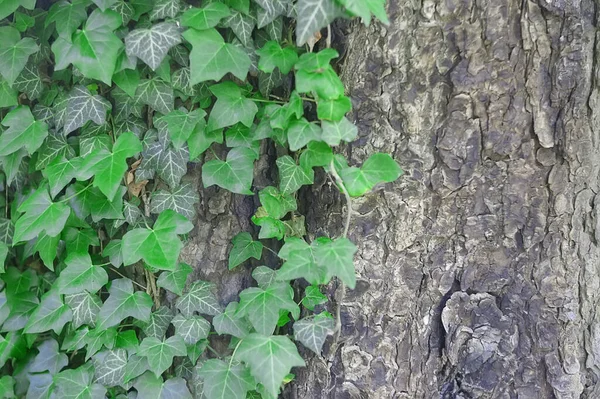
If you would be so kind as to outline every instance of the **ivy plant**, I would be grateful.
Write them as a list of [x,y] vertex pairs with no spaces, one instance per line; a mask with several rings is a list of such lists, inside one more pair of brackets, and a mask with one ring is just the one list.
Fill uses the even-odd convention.
[[[299,346],[319,355],[328,336],[340,334],[339,304],[335,312],[321,288],[337,278],[339,293],[356,285],[353,257],[357,249],[348,237],[353,198],[370,192],[376,185],[396,180],[403,172],[389,154],[374,154],[361,165],[351,165],[336,148],[357,138],[358,129],[346,116],[353,106],[335,69],[336,52],[319,33],[337,18],[359,17],[368,25],[373,16],[387,24],[383,0],[218,0],[201,2],[177,0],[0,0],[0,223],[0,396],[35,398],[277,398],[283,385],[293,380],[292,368],[305,365]],[[239,301],[219,303],[214,282],[189,279],[194,268],[179,261],[180,252],[194,226],[200,189],[185,178],[189,161],[200,164],[203,187],[254,197],[261,203],[252,218],[257,230],[232,236],[227,268],[252,268],[255,284],[239,292]],[[326,173],[347,203],[347,216],[341,236],[308,238],[303,216],[298,212],[297,193],[314,182],[316,173]],[[270,187],[254,185],[254,166],[270,146],[276,154]],[[228,349],[212,347],[217,336],[229,343]],[[266,250],[278,256],[267,263]]]

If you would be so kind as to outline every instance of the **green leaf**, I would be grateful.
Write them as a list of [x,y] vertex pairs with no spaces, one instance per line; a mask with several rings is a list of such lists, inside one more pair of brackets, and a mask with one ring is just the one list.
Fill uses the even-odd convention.
[[237,350],[235,358],[244,362],[250,367],[251,373],[257,381],[261,383],[265,388],[273,397],[277,397],[281,385],[287,375],[293,367],[306,365],[299,355],[295,346],[286,336],[265,336],[258,334],[251,334],[242,340]]
[[323,121],[321,125],[322,127],[322,140],[331,146],[335,146],[339,145],[341,141],[351,142],[355,140],[358,134],[358,130],[356,126],[350,122],[347,118],[343,118],[337,122],[329,121]]
[[223,18],[228,17],[231,13],[229,9],[225,4],[217,2],[212,2],[201,8],[192,8],[186,11],[181,17],[181,25],[201,31],[215,27]]
[[48,180],[50,188],[50,194],[53,198],[62,191],[64,187],[70,183],[72,179],[76,177],[80,170],[82,162],[82,158],[76,158],[68,159],[61,157],[62,158],[57,158],[46,167],[43,171],[44,175]]
[[30,334],[41,333],[47,331],[52,330],[59,334],[65,324],[72,320],[73,315],[71,309],[66,305],[63,302],[62,296],[55,290],[47,292],[43,297],[39,305],[30,317],[28,322],[24,328],[24,332]]
[[213,324],[216,332],[221,335],[226,334],[242,339],[249,334],[251,326],[245,317],[240,317],[235,315],[239,304],[236,302],[230,302],[223,313],[216,315],[213,319]]
[[200,316],[191,316],[185,317],[179,313],[171,322],[175,328],[175,335],[180,336],[187,345],[192,345],[203,339],[207,338],[211,329],[211,325],[207,320]]
[[382,22],[387,25],[389,21],[386,14],[385,5],[385,0],[339,0],[339,3],[348,11],[352,14],[361,18],[365,25],[369,26],[371,19],[371,13]]
[[111,10],[101,11],[96,8],[86,20],[85,28],[74,33],[72,37],[60,37],[53,43],[52,48],[56,61],[55,70],[63,70],[71,63],[87,78],[99,80],[110,86],[112,77],[114,73],[119,53],[123,47],[123,42],[112,32],[121,26],[121,19],[120,15]]
[[110,8],[116,1],[117,0],[92,0],[98,7],[100,9],[103,11]]
[[256,383],[247,367],[240,363],[225,362],[218,359],[210,359],[203,364],[198,373],[198,374],[204,381],[204,396],[208,399],[245,399],[247,392],[255,388]]
[[95,371],[95,381],[106,387],[112,387],[122,385],[124,384],[124,376],[128,360],[127,351],[124,349],[113,349],[115,350],[103,351],[93,356],[93,363]]
[[169,379],[163,383],[162,378],[147,372],[137,379],[134,385],[135,388],[138,392],[138,398],[151,399],[193,399],[187,387],[186,382],[183,378],[177,377]]
[[255,17],[237,11],[233,11],[231,15],[223,21],[223,25],[232,29],[232,30],[236,36],[240,41],[245,48],[253,48],[254,46],[252,36],[256,23]]
[[82,86],[76,86],[69,92],[67,107],[64,122],[64,134],[66,135],[75,130],[85,125],[88,121],[92,121],[98,125],[105,124],[107,111],[111,109],[112,106],[109,101],[98,95],[92,95],[86,87]]
[[[261,71],[271,73],[277,67],[284,75],[291,71],[298,59],[297,51],[292,47],[284,47],[283,49],[277,41],[268,41],[261,49],[256,51],[260,57],[258,66]],[[273,3],[278,4],[275,0]]]
[[14,389],[15,379],[11,376],[6,375],[1,378],[0,379],[0,393],[1,397],[9,399],[10,398],[16,398],[15,394],[14,393]]
[[178,263],[177,267],[172,271],[162,271],[157,280],[157,286],[161,287],[176,294],[180,296],[183,294],[183,290],[185,286],[188,275],[193,271],[192,267],[184,263]]
[[198,192],[191,183],[185,183],[174,190],[170,192],[163,190],[159,190],[153,193],[151,199],[151,209],[152,213],[160,213],[167,209],[170,209],[184,216],[192,221],[196,213],[195,204],[199,202]]
[[131,31],[125,38],[126,51],[128,56],[136,56],[144,62],[154,70],[158,68],[164,59],[170,49],[181,42],[180,30],[176,24],[168,22],[164,22],[152,26],[148,29],[136,29]]
[[104,347],[108,349],[113,349],[116,338],[117,332],[116,328],[103,329],[99,328],[94,329],[89,331],[85,338],[86,351],[86,355],[85,359],[86,361],[99,351]]
[[262,257],[263,244],[258,241],[254,241],[249,233],[243,232],[238,234],[232,239],[233,247],[230,252],[229,256],[228,267],[230,270],[241,264],[250,258],[254,258],[258,260]]
[[175,148],[178,149],[182,147],[188,139],[197,125],[204,122],[203,118],[207,113],[201,109],[196,109],[196,110],[189,112],[182,110],[175,110],[164,116],[163,118],[167,123],[169,135]]
[[319,287],[314,285],[312,285],[305,288],[304,295],[304,299],[303,297],[302,303],[306,308],[312,311],[316,306],[327,302],[328,300],[326,296],[322,294]]
[[328,166],[331,162],[333,158],[333,152],[331,148],[326,143],[322,142],[313,141],[307,144],[307,149],[300,155],[300,164],[305,168],[312,168],[316,166]]
[[67,253],[71,253],[75,252],[84,253],[88,252],[89,246],[99,246],[98,233],[94,230],[90,228],[79,229],[70,227],[67,227],[63,232],[62,236],[66,244]]
[[129,357],[124,376],[124,382],[127,383],[133,379],[141,375],[150,369],[147,357],[138,356],[137,354],[134,354]]
[[6,156],[18,151],[23,148],[26,149],[28,154],[33,154],[41,145],[43,141],[48,135],[48,127],[44,122],[36,121],[33,116],[28,106],[19,106],[7,114],[2,121],[2,125],[8,127],[0,136],[0,156]]
[[286,155],[277,159],[276,163],[279,169],[280,183],[280,191],[284,194],[291,194],[295,192],[303,185],[312,184],[314,179],[314,171],[310,168],[306,168],[297,165],[295,161],[290,156]]
[[173,318],[173,312],[167,306],[162,306],[155,311],[151,313],[149,321],[146,323],[142,323],[142,330],[147,337],[153,337],[158,339],[162,339],[165,335],[170,324]]
[[82,163],[78,179],[83,180],[87,180],[94,175],[93,186],[99,188],[102,193],[111,201],[115,199],[119,191],[120,184],[128,168],[127,162],[127,158],[132,157],[142,151],[142,146],[139,140],[133,133],[128,132],[119,136],[113,147],[112,152],[105,150],[100,150],[87,156]]
[[140,82],[140,75],[138,70],[125,69],[113,75],[112,79],[114,83],[130,97],[134,97]]
[[296,6],[297,16],[296,42],[299,47],[303,45],[316,33],[331,23],[336,17],[340,16],[341,12],[333,0],[298,0]]
[[69,39],[73,33],[87,18],[86,6],[89,3],[85,0],[72,0],[71,2],[65,1],[61,1],[52,5],[49,9],[47,17],[44,22],[47,28],[51,23],[55,23],[57,33],[61,36]]
[[63,229],[70,212],[69,207],[65,204],[60,202],[52,203],[47,188],[43,186],[39,188],[19,206],[18,211],[24,214],[16,221],[13,242],[27,241],[32,239],[44,232],[51,237],[57,236]]
[[114,347],[117,348],[126,349],[130,353],[135,353],[139,345],[139,341],[135,330],[126,330],[118,333],[115,343]]
[[0,43],[0,73],[8,84],[12,86],[15,81],[27,63],[30,56],[38,51],[39,47],[36,43],[34,39],[27,37],[20,40],[20,35],[17,31],[15,38],[13,35],[2,35],[3,39]]
[[297,210],[297,206],[295,198],[291,195],[287,194],[282,194],[276,187],[269,186],[260,191],[259,192],[259,196],[260,202],[268,215],[276,219],[282,219],[288,212]]
[[13,85],[16,90],[26,93],[28,98],[31,100],[35,100],[39,98],[44,89],[42,79],[37,65],[30,61],[26,65],[14,82]]
[[254,160],[256,155],[252,149],[240,147],[236,147],[229,151],[226,161],[214,160],[204,163],[202,170],[202,177],[204,188],[213,185],[217,185],[234,193],[252,195],[252,191],[250,189],[252,185],[254,166]]
[[253,216],[252,219],[253,223],[261,227],[258,238],[261,239],[275,238],[279,240],[283,239],[286,231],[285,224],[279,220],[269,217],[259,217]]
[[232,44],[226,43],[218,32],[214,29],[199,31],[193,29],[189,29],[183,33],[183,37],[193,46],[190,56],[191,75],[190,80],[191,84],[194,84],[209,80],[219,81],[226,73],[230,72],[236,77],[241,80],[245,80],[248,71],[251,63],[247,54],[241,49]]
[[184,316],[188,317],[193,315],[196,312],[207,315],[216,315],[221,313],[221,307],[213,293],[214,284],[202,281],[195,281],[190,287],[185,294],[177,299],[176,306]]
[[86,291],[94,293],[101,289],[108,281],[108,276],[105,270],[100,266],[93,265],[89,254],[85,253],[72,253],[66,258],[65,263],[67,266],[60,274],[55,283],[60,293],[65,294],[78,294]]
[[330,64],[331,59],[338,57],[338,52],[330,47],[317,53],[306,53],[301,56],[295,66],[296,70],[296,90],[300,93],[316,93],[321,100],[332,99],[336,99],[344,94],[344,86]]
[[174,99],[173,90],[171,86],[158,78],[153,78],[155,79],[142,80],[136,91],[136,102],[142,103],[151,107],[155,110],[165,115],[172,111],[174,107]]
[[171,210],[165,210],[159,216],[152,229],[146,228],[139,228],[130,231],[123,236],[122,247],[124,265],[130,265],[142,259],[150,266],[162,270],[174,270],[176,266],[180,251],[183,246],[177,234],[185,234],[191,230],[194,226],[184,217]]
[[39,301],[35,293],[31,292],[20,292],[7,297],[7,302],[10,309],[9,317],[7,318],[2,326],[3,331],[15,331],[23,329],[27,323],[31,315],[39,304]]
[[212,109],[207,125],[207,129],[212,131],[221,128],[234,125],[239,122],[248,127],[252,126],[255,116],[258,111],[258,108],[255,102],[243,96],[240,87],[232,82],[224,82],[210,87],[210,91],[218,98]]
[[331,316],[326,313],[323,313],[302,319],[294,323],[294,336],[295,340],[300,342],[305,346],[310,349],[318,355],[321,354],[322,347],[328,335],[334,332],[334,321]]
[[150,14],[150,19],[153,20],[171,18],[175,18],[179,13],[182,10],[183,6],[180,0],[157,0],[154,5]]
[[194,160],[205,151],[209,148],[212,143],[223,143],[223,132],[221,129],[208,132],[205,127],[198,123],[192,133],[188,139],[188,144],[190,155],[190,160]]
[[276,277],[277,275],[276,271],[266,266],[260,266],[255,268],[252,273],[252,277],[256,280],[260,288],[265,288],[267,287],[276,281]]
[[138,351],[138,355],[146,357],[150,366],[150,370],[159,378],[162,373],[173,364],[173,357],[178,356],[185,356],[187,352],[183,339],[179,336],[173,336],[166,339],[160,340],[154,337],[146,337],[141,343]]
[[265,288],[250,287],[244,290],[240,293],[240,303],[236,312],[236,315],[248,317],[251,323],[257,332],[264,335],[269,335],[273,334],[279,318],[279,314],[280,310],[286,310],[295,313],[299,312],[298,306],[293,300],[294,293],[292,287],[287,283],[275,283]]
[[[104,128],[107,125],[92,125],[90,124],[85,126],[80,133],[79,138],[79,154],[81,158],[84,158],[90,154],[98,150],[105,150],[110,151],[112,148],[112,138]],[[85,127],[94,127],[94,129],[89,129]]]
[[55,376],[54,381],[55,387],[54,394],[61,399],[105,399],[106,388],[99,384],[92,382],[94,375],[93,368],[88,363],[76,369],[72,369],[63,371]]
[[118,279],[112,281],[109,291],[109,297],[104,303],[99,313],[97,321],[97,329],[102,330],[117,325],[124,319],[128,317],[132,317],[144,321],[149,320],[152,304],[152,300],[148,294],[140,291],[134,293],[132,281],[128,279]]
[[14,89],[4,80],[0,78],[0,108],[10,107],[13,106],[18,105],[18,101],[17,97],[19,93]]
[[335,240],[323,243],[318,243],[314,249],[314,256],[318,266],[325,269],[327,274],[327,280],[333,276],[339,277],[350,289],[354,289],[356,284],[356,278],[353,260],[354,255],[357,250],[356,246],[347,238],[339,238]]
[[44,341],[37,347],[38,353],[34,359],[33,363],[29,369],[29,373],[38,373],[47,371],[52,375],[57,374],[62,369],[68,365],[68,359],[67,355],[59,351],[59,347],[57,341],[51,338]]
[[102,303],[98,295],[92,294],[86,291],[74,294],[65,295],[65,304],[71,308],[73,314],[72,325],[75,329],[85,324],[93,327],[98,314],[102,305]]
[[290,122],[287,133],[290,150],[297,151],[312,141],[317,141],[321,139],[321,128],[317,124],[309,122],[304,118]]
[[309,283],[317,285],[322,284],[327,282],[326,275],[327,273],[324,267],[316,262],[313,248],[307,246],[303,248],[289,251],[286,255],[286,260],[277,273],[277,279],[280,280],[287,281],[300,278],[306,279]]
[[353,197],[361,196],[371,190],[378,183],[395,181],[403,172],[396,162],[387,154],[377,153],[370,156],[363,164],[361,168],[351,167],[345,168],[340,171],[340,175],[349,194]]
[[85,186],[79,182],[67,187],[66,195],[69,200],[71,207],[77,216],[84,220],[91,213],[93,222],[97,222],[103,219],[123,219],[123,196],[127,190],[124,186],[120,186],[114,201],[109,201],[106,197],[100,190],[89,185]]
[[24,32],[35,25],[35,18],[33,18],[33,17],[20,12],[15,12],[14,17],[14,25],[20,32]]
[[343,118],[345,114],[351,110],[352,106],[351,102],[349,98],[345,96],[341,96],[336,99],[322,100],[318,100],[317,105],[317,110],[318,118],[322,120],[339,121]]
[[[257,11],[259,20],[258,27],[261,28],[267,25],[273,21],[278,17],[286,14],[291,6],[291,1],[287,0],[257,0],[257,4],[261,7]],[[272,39],[275,40],[280,40],[280,35]]]

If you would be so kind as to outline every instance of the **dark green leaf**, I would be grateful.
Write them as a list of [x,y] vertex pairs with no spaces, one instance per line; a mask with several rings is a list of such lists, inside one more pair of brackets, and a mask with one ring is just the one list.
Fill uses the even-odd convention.
[[170,49],[181,42],[180,31],[179,27],[173,23],[166,22],[154,25],[148,29],[137,29],[133,30],[126,36],[125,41],[126,51],[129,56],[135,56],[139,58],[154,70],[156,70],[162,62]]

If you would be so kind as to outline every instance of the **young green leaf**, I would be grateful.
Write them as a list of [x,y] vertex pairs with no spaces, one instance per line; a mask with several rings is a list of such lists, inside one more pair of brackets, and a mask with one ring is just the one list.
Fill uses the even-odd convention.
[[291,71],[298,59],[298,56],[295,49],[291,47],[282,48],[277,41],[268,41],[261,49],[256,51],[260,57],[258,66],[261,71],[271,73],[277,67],[284,75]]
[[207,399],[245,399],[247,392],[255,388],[256,383],[249,370],[246,366],[240,363],[225,362],[218,359],[210,359],[203,364],[197,374],[204,380],[204,394]]
[[358,132],[358,128],[346,118],[342,118],[341,120],[335,122],[333,121],[323,121],[321,125],[322,129],[322,140],[331,146],[335,146],[339,145],[341,141],[351,142],[356,139]]
[[334,332],[335,323],[332,317],[325,312],[314,316],[304,318],[294,323],[294,338],[310,349],[318,355],[320,355],[322,347],[328,335]]
[[216,332],[221,335],[226,334],[242,339],[249,334],[251,326],[245,317],[240,317],[235,315],[239,304],[236,302],[230,302],[223,313],[216,315],[213,319],[213,324]]
[[93,362],[95,373],[95,381],[108,388],[123,385],[125,372],[128,360],[127,351],[124,349],[115,349],[100,352],[93,356]]
[[225,127],[234,125],[239,122],[248,127],[252,126],[258,108],[255,102],[245,97],[242,92],[239,86],[232,82],[225,82],[211,86],[210,90],[217,98],[209,117],[207,128],[210,131]]
[[234,358],[245,362],[250,368],[252,376],[265,387],[268,392],[275,397],[278,395],[280,387],[284,379],[293,367],[306,365],[299,355],[296,347],[286,336],[265,336],[258,334],[251,334],[242,340],[239,346]]
[[259,192],[259,196],[260,202],[268,215],[276,219],[282,219],[288,212],[297,210],[296,201],[294,197],[288,194],[283,194],[275,187],[268,186]]
[[323,243],[318,243],[314,249],[314,256],[318,266],[326,270],[326,279],[328,280],[333,276],[339,277],[350,289],[354,289],[356,282],[356,278],[353,261],[353,257],[357,250],[356,246],[348,238],[339,238],[335,240]]
[[270,335],[274,332],[279,316],[279,311],[283,309],[295,313],[299,312],[298,306],[293,300],[294,293],[292,287],[287,283],[275,283],[265,288],[250,287],[244,290],[240,293],[240,303],[236,312],[236,316],[247,316],[257,332],[264,335]]
[[286,231],[285,223],[277,219],[270,217],[260,217],[252,216],[252,222],[257,225],[261,227],[258,238],[261,239],[275,238],[279,240],[283,239]]
[[183,339],[179,336],[173,336],[167,339],[160,340],[154,337],[146,337],[141,343],[137,355],[146,357],[150,366],[150,370],[158,377],[173,363],[173,356],[186,356],[186,348]]
[[128,317],[132,317],[144,321],[149,321],[152,304],[152,300],[148,294],[140,291],[134,293],[132,281],[128,279],[118,279],[112,281],[109,291],[109,297],[104,303],[98,315],[97,322],[97,330],[102,330],[117,325],[124,319]]
[[168,22],[163,22],[152,26],[148,29],[136,29],[131,31],[125,38],[126,51],[128,56],[134,56],[139,58],[154,70],[158,68],[164,59],[170,49],[181,42],[180,29],[176,24]]
[[328,48],[317,53],[306,53],[301,56],[295,66],[296,70],[296,90],[300,93],[316,93],[320,99],[336,99],[344,94],[344,86],[330,64],[331,59],[338,57],[338,53],[333,49]]
[[361,18],[365,25],[369,26],[371,19],[371,13],[378,19],[385,24],[390,24],[386,14],[385,5],[385,0],[340,0],[339,3],[343,6],[352,14]]
[[92,293],[96,292],[108,282],[108,276],[106,272],[102,267],[93,265],[89,254],[85,253],[72,253],[66,258],[65,263],[67,266],[60,274],[56,281],[56,285],[60,293],[65,294],[78,294],[87,291]]
[[69,202],[75,214],[80,218],[84,219],[91,214],[93,222],[97,222],[103,219],[123,219],[123,196],[127,190],[124,186],[120,186],[113,201],[109,201],[101,191],[90,184],[86,186],[82,183],[78,182],[67,187],[66,192],[66,198],[69,198]]
[[284,194],[291,194],[299,190],[302,185],[312,184],[314,179],[314,171],[310,168],[306,168],[297,165],[295,161],[290,156],[286,155],[277,159],[276,163],[279,169],[280,181],[280,191]]
[[41,145],[43,141],[48,135],[48,128],[46,123],[35,120],[29,108],[25,106],[19,106],[7,114],[2,121],[2,125],[8,127],[0,136],[0,156],[5,156],[18,151],[23,148],[26,149],[28,154],[33,154]]
[[86,7],[89,1],[83,0],[73,0],[71,2],[64,0],[52,5],[49,10],[47,17],[44,22],[45,26],[47,27],[54,22],[58,34],[62,37],[69,38],[87,17]]
[[241,147],[236,147],[229,151],[226,161],[214,160],[205,163],[202,169],[202,177],[204,188],[213,185],[217,185],[234,193],[249,195],[253,194],[250,189],[252,185],[254,166],[254,162],[256,155],[252,149]]
[[317,141],[321,139],[321,128],[317,124],[308,122],[305,118],[301,118],[301,119],[293,121],[289,124],[287,134],[290,150],[297,151],[312,141]]
[[30,56],[38,51],[39,47],[36,43],[34,39],[28,37],[21,39],[19,32],[15,30],[16,34],[6,34],[6,32],[2,33],[3,40],[0,43],[0,73],[8,84],[12,86],[12,85],[19,75],[25,66]]
[[236,235],[232,240],[233,247],[230,252],[228,264],[229,270],[234,268],[250,258],[254,258],[258,260],[262,257],[263,244],[258,241],[253,241],[251,235],[245,231]]
[[329,99],[319,100],[317,103],[317,110],[318,118],[322,120],[339,121],[343,118],[345,114],[351,110],[352,106],[351,102],[349,98],[345,96],[341,96],[335,99]]
[[402,175],[402,170],[389,154],[376,153],[369,157],[360,168],[352,167],[342,169],[340,173],[345,186],[349,194],[354,197],[362,195],[371,190],[376,184],[384,182],[392,182]]
[[179,377],[171,378],[164,382],[160,376],[156,376],[148,372],[146,372],[134,382],[134,387],[138,393],[138,398],[151,399],[193,399],[187,387],[186,382],[183,378]]
[[328,301],[327,297],[321,293],[319,286],[312,285],[305,288],[304,295],[304,299],[303,297],[302,303],[306,308],[310,310],[314,310],[315,306],[325,303]]
[[228,17],[231,13],[229,9],[225,4],[217,2],[207,3],[203,8],[192,8],[186,11],[181,17],[181,25],[188,27],[193,28],[199,31],[209,29],[215,27],[223,18]]
[[161,287],[174,293],[180,296],[183,294],[183,290],[188,276],[193,270],[190,266],[184,263],[179,263],[174,271],[163,271],[159,276],[157,280],[157,286]]
[[190,160],[193,161],[197,159],[199,155],[200,155],[209,148],[212,143],[223,143],[223,133],[222,129],[215,130],[210,132],[205,129],[205,127],[198,123],[190,136],[187,141],[189,149],[190,155]]
[[109,101],[98,95],[92,95],[86,87],[82,86],[75,86],[71,91],[68,96],[66,111],[64,119],[64,134],[66,135],[75,130],[85,125],[88,121],[92,121],[98,125],[105,124],[107,111],[111,109],[112,105]]
[[309,283],[317,285],[325,283],[329,280],[326,277],[326,269],[322,266],[316,263],[314,250],[311,246],[303,249],[295,250],[290,251],[286,256],[286,260],[277,273],[277,280],[289,281],[295,279],[302,278],[306,279]]
[[205,110],[199,109],[188,112],[185,110],[175,110],[164,116],[162,119],[167,122],[168,130],[173,146],[177,149],[181,148],[189,138],[198,123],[203,123],[203,119],[206,114]]
[[18,101],[17,97],[19,93],[14,89],[4,80],[0,78],[0,108],[10,107],[13,106],[18,105]]
[[61,202],[53,203],[50,198],[47,187],[43,186],[39,188],[19,206],[18,211],[24,214],[17,221],[15,225],[15,231],[13,239],[14,243],[31,240],[43,232],[52,237],[57,236],[63,229],[70,212],[69,207]]
[[218,315],[222,310],[214,294],[213,295],[214,284],[202,281],[195,281],[189,288],[185,294],[177,299],[176,304],[177,309],[185,316],[188,317],[192,316],[196,312],[207,315]]
[[300,155],[300,165],[305,168],[312,168],[316,166],[328,166],[333,158],[333,152],[331,148],[326,143],[322,142],[313,141],[307,144],[307,149]]
[[100,328],[96,328],[92,330],[89,330],[88,334],[84,337],[86,349],[86,353],[85,360],[88,360],[95,354],[103,348],[113,349],[117,334],[116,326],[115,328],[104,329]]
[[78,368],[66,370],[61,372],[54,377],[54,382],[55,386],[54,393],[57,397],[64,399],[105,399],[106,388],[97,383],[93,383],[94,374],[92,364],[86,364]]
[[175,328],[175,335],[180,336],[187,345],[192,345],[202,339],[206,339],[210,333],[211,327],[210,323],[207,320],[200,316],[191,316],[185,317],[179,313],[171,322]]

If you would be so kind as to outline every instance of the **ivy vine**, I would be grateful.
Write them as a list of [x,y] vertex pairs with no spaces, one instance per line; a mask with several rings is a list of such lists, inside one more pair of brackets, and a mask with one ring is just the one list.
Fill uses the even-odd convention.
[[[369,192],[376,184],[395,181],[403,171],[388,154],[374,154],[360,166],[351,166],[334,148],[357,137],[357,128],[345,117],[352,105],[332,64],[339,54],[329,46],[313,52],[321,31],[336,18],[358,16],[368,25],[373,15],[386,24],[384,0],[253,0],[192,1],[172,0],[0,0],[0,203],[4,209],[0,224],[0,395],[5,398],[204,398],[211,399],[276,398],[283,385],[293,380],[292,369],[306,364],[297,349],[298,343],[319,355],[327,336],[340,334],[339,306],[335,316],[324,310],[328,298],[320,290],[334,278],[341,280],[341,292],[357,284],[353,262],[356,246],[347,238],[353,198]],[[189,162],[202,162],[202,184],[242,195],[256,195],[261,203],[251,221],[261,229],[256,240],[246,231],[232,238],[228,266],[231,270],[251,259],[262,260],[264,249],[275,252],[281,263],[256,267],[251,273],[257,285],[239,292],[239,301],[223,305],[217,300],[212,282],[187,280],[193,268],[179,261],[180,252],[192,228],[198,199],[197,189],[183,178]],[[319,237],[309,243],[296,200],[297,191],[314,181],[315,168],[324,168],[347,201],[347,219],[340,237]],[[254,165],[261,155],[261,142],[276,146],[278,185],[259,189],[253,186]],[[213,349],[209,338],[214,335],[230,336],[227,354]],[[260,241],[269,239],[283,241],[277,252]],[[291,283],[304,280],[304,296],[296,295]],[[169,306],[165,301],[165,290],[177,297]]]

